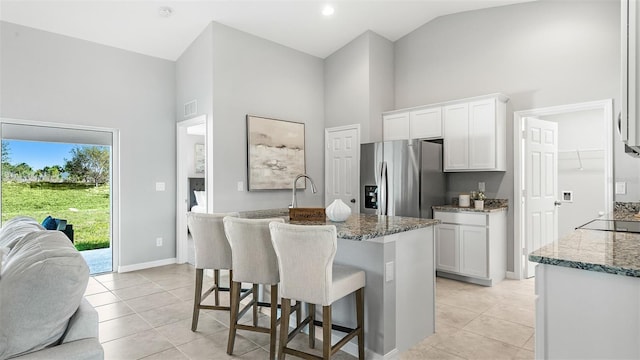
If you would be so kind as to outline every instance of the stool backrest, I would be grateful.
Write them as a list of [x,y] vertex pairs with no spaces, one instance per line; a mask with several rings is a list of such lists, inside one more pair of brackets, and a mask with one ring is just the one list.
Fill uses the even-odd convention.
[[277,256],[280,275],[280,292],[282,297],[317,304],[326,304],[331,302],[332,268],[337,249],[337,242],[336,227],[332,225],[293,225],[272,222],[269,226],[274,249]]
[[238,216],[238,213],[222,213],[212,214],[187,212],[187,224],[194,241],[195,253],[195,268],[200,269],[232,269],[232,264],[231,249],[224,233],[223,218],[226,216]]
[[247,219],[227,216],[223,219],[226,236],[232,250],[233,268],[233,281],[251,283],[276,285],[279,281],[278,261],[271,241],[271,237],[269,227],[269,222],[278,222],[283,223],[284,219],[280,218],[262,219]]

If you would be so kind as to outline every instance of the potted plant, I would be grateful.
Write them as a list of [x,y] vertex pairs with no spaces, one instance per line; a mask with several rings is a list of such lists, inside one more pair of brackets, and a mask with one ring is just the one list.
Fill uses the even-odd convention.
[[476,192],[472,192],[472,194],[474,202],[474,208],[478,210],[483,210],[484,208],[484,201],[486,198],[484,192],[480,191]]

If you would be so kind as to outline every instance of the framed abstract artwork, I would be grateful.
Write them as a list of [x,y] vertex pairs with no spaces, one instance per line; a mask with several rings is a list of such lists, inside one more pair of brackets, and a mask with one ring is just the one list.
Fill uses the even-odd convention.
[[[297,175],[305,173],[305,124],[294,122],[247,115],[246,119],[247,133],[247,179],[249,191],[291,189],[293,181]],[[300,188],[304,188],[303,181]]]
[[195,144],[194,157],[194,162],[195,172],[198,173],[204,173],[205,169],[205,153],[204,144]]

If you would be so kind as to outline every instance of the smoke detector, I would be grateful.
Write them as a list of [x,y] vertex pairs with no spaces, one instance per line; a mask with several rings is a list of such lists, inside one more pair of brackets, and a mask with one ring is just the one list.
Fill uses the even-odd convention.
[[173,9],[170,7],[166,6],[162,6],[158,8],[158,13],[160,17],[167,18],[173,15]]

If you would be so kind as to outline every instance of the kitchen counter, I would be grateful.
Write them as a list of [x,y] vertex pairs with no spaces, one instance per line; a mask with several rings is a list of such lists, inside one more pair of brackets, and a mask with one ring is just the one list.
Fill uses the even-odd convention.
[[475,209],[472,202],[472,206],[468,207],[462,207],[458,206],[458,198],[453,198],[452,204],[446,205],[440,205],[432,206],[433,211],[459,212],[463,212],[486,213],[506,211],[508,210],[508,199],[486,199],[485,201],[484,208],[481,210]]
[[320,221],[289,221],[288,209],[275,209],[252,211],[240,212],[240,216],[248,218],[257,218],[284,217],[287,223],[306,225],[335,225],[337,230],[337,237],[341,239],[355,240],[359,241],[382,237],[398,233],[414,230],[439,224],[439,220],[406,217],[363,214],[353,214],[344,222],[334,222],[328,219],[324,222]]

